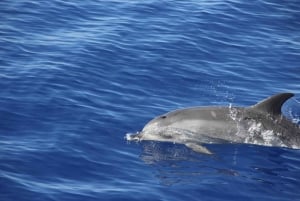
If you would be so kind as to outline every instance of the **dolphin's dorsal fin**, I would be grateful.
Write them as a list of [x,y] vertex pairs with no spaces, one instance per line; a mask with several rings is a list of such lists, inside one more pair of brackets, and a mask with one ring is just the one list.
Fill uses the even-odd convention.
[[257,104],[250,107],[252,109],[263,111],[273,115],[281,115],[281,108],[284,102],[290,98],[294,96],[294,94],[292,93],[281,93],[272,96],[257,103]]

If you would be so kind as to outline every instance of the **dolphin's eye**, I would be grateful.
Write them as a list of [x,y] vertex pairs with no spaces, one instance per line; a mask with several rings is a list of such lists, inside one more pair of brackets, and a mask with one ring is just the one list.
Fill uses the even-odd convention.
[[168,117],[164,115],[165,116],[161,116],[162,119],[164,119]]

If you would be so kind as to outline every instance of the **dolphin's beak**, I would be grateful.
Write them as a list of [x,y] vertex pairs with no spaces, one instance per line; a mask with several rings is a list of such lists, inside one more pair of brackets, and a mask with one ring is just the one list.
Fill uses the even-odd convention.
[[125,140],[132,141],[140,141],[142,136],[142,133],[140,132],[136,132],[138,133],[127,133],[125,138],[127,139]]

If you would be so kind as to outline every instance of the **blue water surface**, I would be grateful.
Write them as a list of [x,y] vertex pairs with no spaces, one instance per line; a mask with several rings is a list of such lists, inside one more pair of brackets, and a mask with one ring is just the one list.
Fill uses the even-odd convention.
[[236,144],[206,145],[215,153],[212,157],[196,153],[182,145],[156,142],[128,143],[124,138],[126,133],[139,131],[154,116],[174,109],[200,105],[236,105],[247,106],[279,92],[291,92],[297,94],[284,105],[283,111],[286,116],[298,123],[300,118],[300,67],[300,5],[298,0],[281,1],[277,0],[263,0],[247,1],[237,0],[185,1],[163,0],[129,0],[79,1],[47,0],[31,1],[19,0],[15,1],[1,0],[0,5],[0,201],[101,200],[142,200],[146,201],[217,200],[300,200],[300,151],[294,149]]

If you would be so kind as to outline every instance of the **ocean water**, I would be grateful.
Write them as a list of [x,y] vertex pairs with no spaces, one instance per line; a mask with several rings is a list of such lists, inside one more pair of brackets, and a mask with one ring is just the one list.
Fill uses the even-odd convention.
[[236,105],[247,106],[279,92],[292,92],[296,95],[284,105],[283,113],[298,124],[300,117],[300,6],[299,1],[259,0],[252,1],[232,0],[190,1],[154,0],[127,0],[69,1],[55,0],[49,1],[1,0],[0,5],[0,201],[117,200],[171,201],[191,200],[300,200],[300,150],[284,148],[239,144],[206,145],[215,153],[212,157],[196,153],[182,145],[156,142],[128,143],[124,138],[126,133],[139,131],[153,117],[173,109],[202,105]]

